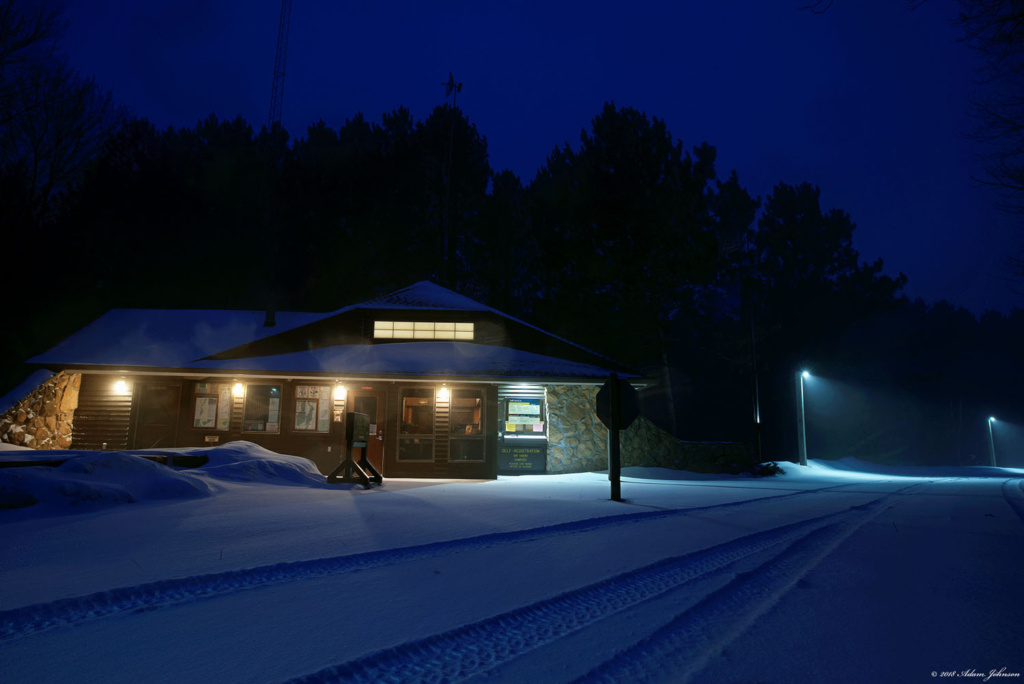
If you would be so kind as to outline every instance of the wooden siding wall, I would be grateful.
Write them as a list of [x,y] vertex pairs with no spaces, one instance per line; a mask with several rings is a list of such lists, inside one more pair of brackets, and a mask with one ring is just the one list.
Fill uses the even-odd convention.
[[122,450],[128,448],[129,430],[131,419],[133,384],[128,382],[129,391],[122,394],[115,391],[115,384],[119,377],[110,375],[83,374],[78,406],[75,412],[71,448],[91,450]]
[[434,472],[437,477],[448,476],[450,431],[450,389],[449,398],[442,400],[438,393],[439,388],[435,387],[434,416]]
[[[281,432],[277,434],[242,432],[244,398],[233,396],[230,430],[197,429],[193,425],[195,402],[195,380],[135,377],[127,379],[129,392],[119,393],[114,389],[119,375],[83,374],[78,409],[75,413],[72,448],[94,450],[120,450],[136,448],[132,426],[137,406],[133,406],[133,400],[144,383],[180,384],[181,388],[176,447],[207,447],[236,440],[251,441],[275,452],[306,457],[313,461],[322,472],[329,473],[340,461],[341,456],[329,433],[298,433],[293,430],[295,391],[295,384],[333,384],[328,382],[267,380],[258,383],[282,385]],[[483,427],[485,438],[485,462],[449,462],[451,416],[449,399],[443,402],[435,396],[434,461],[403,464],[398,476],[496,478],[498,395],[497,385],[482,386],[484,393]],[[421,383],[391,383],[377,388],[387,391],[385,428],[386,450],[397,449],[399,403],[402,387],[429,387],[436,392],[441,386]],[[347,400],[332,401],[333,410],[345,412]],[[217,443],[207,443],[206,437],[217,437]],[[451,393],[458,385],[448,388]]]

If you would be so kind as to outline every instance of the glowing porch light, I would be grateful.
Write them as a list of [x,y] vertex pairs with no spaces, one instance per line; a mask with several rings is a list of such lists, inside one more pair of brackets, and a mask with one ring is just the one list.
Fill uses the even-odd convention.
[[243,384],[237,381],[233,386],[232,393],[235,398],[240,398],[244,397],[245,392],[245,388]]
[[341,384],[337,384],[333,391],[333,397],[335,401],[340,401],[345,399],[346,395],[346,390],[345,386]]
[[115,382],[114,387],[115,393],[123,395],[128,393],[128,387],[126,381],[122,378]]
[[443,384],[441,388],[438,392],[437,396],[437,400],[443,402],[447,402],[449,399],[449,393],[448,388]]

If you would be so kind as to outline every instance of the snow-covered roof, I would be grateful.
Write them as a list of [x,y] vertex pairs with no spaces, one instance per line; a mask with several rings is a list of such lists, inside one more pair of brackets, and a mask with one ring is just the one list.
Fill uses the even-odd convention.
[[28,361],[37,364],[85,364],[180,368],[197,359],[319,320],[330,314],[275,312],[275,327],[264,327],[265,311],[125,309],[112,309],[49,350]]
[[427,280],[400,290],[329,313],[276,312],[276,326],[264,327],[265,311],[130,309],[112,309],[53,348],[29,360],[30,363],[52,366],[115,366],[127,370],[133,368],[160,368],[284,372],[403,376],[414,375],[492,377],[544,377],[589,378],[608,377],[608,368],[498,346],[443,342],[419,342],[338,346],[257,357],[216,360],[207,357],[358,309],[376,309],[490,312],[583,351],[600,365],[606,359],[609,367],[618,369],[619,363]]
[[[504,347],[465,342],[423,341],[369,345],[344,345],[270,356],[221,360],[200,360],[188,364],[188,368],[205,370],[274,373],[326,373],[338,375],[467,377],[480,378],[558,378],[593,379],[606,378],[610,371],[600,367]],[[622,373],[622,377],[637,377]]]

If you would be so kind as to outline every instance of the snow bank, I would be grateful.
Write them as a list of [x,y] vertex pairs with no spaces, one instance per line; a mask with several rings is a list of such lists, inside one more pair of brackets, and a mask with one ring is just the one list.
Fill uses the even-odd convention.
[[181,449],[182,453],[203,454],[209,458],[209,462],[197,470],[200,475],[215,479],[239,482],[259,482],[270,484],[315,487],[327,487],[326,479],[309,459],[295,456],[278,454],[253,443],[244,441],[235,441],[213,449]]
[[[850,457],[837,460],[809,460],[807,468],[830,471],[834,473],[850,473],[905,477],[933,478],[938,477],[968,477],[972,478],[985,477],[1005,478],[1009,476],[1019,476],[1024,474],[1024,469],[986,466],[893,466],[874,463]],[[792,463],[779,463],[788,474],[798,472],[802,467]]]
[[211,496],[213,489],[201,479],[128,453],[112,452],[108,453],[80,453],[57,467],[41,466],[6,468],[0,471],[0,509],[21,508],[41,504],[52,513],[67,513],[91,510],[112,505],[157,499],[190,499]]
[[[0,460],[31,460],[40,462],[39,466],[0,468],[0,510],[39,506],[38,514],[61,514],[81,512],[122,504],[158,500],[179,500],[209,497],[223,490],[223,482],[258,482],[264,484],[326,488],[326,481],[311,461],[299,457],[276,454],[249,442],[241,441],[210,449],[192,448],[176,449],[159,452],[204,455],[210,460],[199,468],[185,470],[166,466],[143,457],[147,452],[90,452],[86,451],[38,452],[27,449],[6,449]],[[62,460],[60,466],[42,465]]]

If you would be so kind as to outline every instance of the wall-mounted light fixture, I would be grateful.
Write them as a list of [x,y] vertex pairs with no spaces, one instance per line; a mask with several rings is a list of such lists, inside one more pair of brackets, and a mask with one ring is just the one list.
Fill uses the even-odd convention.
[[333,397],[335,401],[343,401],[346,397],[346,390],[345,386],[341,384],[337,384],[334,389],[333,393]]
[[447,402],[449,399],[449,391],[445,384],[443,384],[437,394],[437,400],[441,402]]
[[130,393],[128,385],[124,378],[121,378],[115,382],[114,387],[114,392],[121,395],[125,395]]
[[245,387],[241,382],[236,382],[233,387],[232,393],[235,398],[240,398],[244,397],[245,393]]

